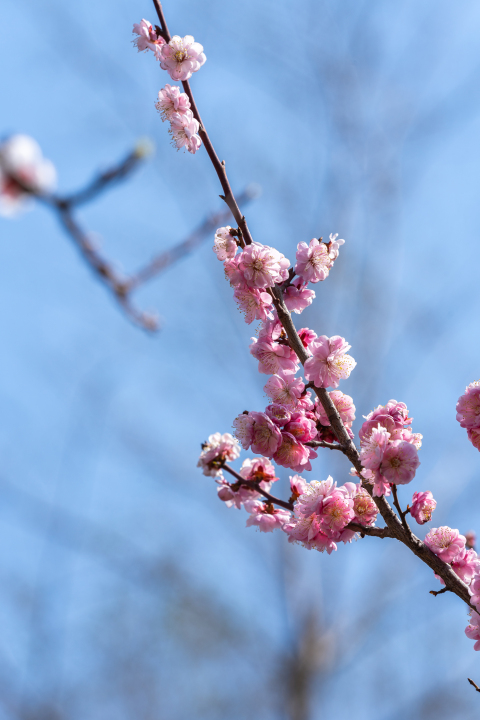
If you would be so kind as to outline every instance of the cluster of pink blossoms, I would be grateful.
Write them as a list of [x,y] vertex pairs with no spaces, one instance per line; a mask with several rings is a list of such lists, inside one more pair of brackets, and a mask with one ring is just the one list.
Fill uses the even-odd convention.
[[[193,37],[188,35],[183,38],[174,35],[168,43],[161,37],[159,28],[155,29],[147,20],[143,19],[140,23],[133,25],[133,33],[137,35],[134,42],[139,51],[151,50],[163,69],[167,71],[173,80],[182,82],[186,81],[205,63],[206,59],[202,45],[194,41]],[[174,144],[177,149],[184,147],[191,153],[195,154],[202,144],[199,134],[199,123],[193,115],[188,96],[180,91],[179,87],[167,85],[158,93],[158,99],[155,104],[161,115],[162,119],[170,122],[170,132]]]
[[18,134],[10,137],[0,144],[0,215],[7,216],[12,216],[28,208],[32,194],[25,190],[24,186],[30,187],[34,194],[45,194],[53,190],[56,180],[56,174],[54,166],[50,161],[43,158],[40,147],[31,137]]
[[202,452],[198,461],[197,466],[202,468],[204,475],[216,477],[222,477],[222,467],[225,462],[234,460],[239,457],[240,451],[238,442],[230,433],[221,434],[217,432],[209,436],[208,441],[202,445]]
[[390,495],[390,484],[401,485],[410,483],[413,478],[420,463],[418,456],[418,450],[421,446],[422,435],[412,433],[410,427],[412,419],[408,417],[408,411],[405,404],[392,399],[384,406],[379,406],[366,417],[359,433],[361,447],[360,459],[365,469],[362,473],[363,477],[373,484],[373,496]]
[[158,93],[158,99],[155,105],[157,109],[160,113],[163,121],[167,120],[171,123],[169,131],[172,136],[173,143],[177,149],[184,147],[191,153],[195,154],[202,144],[201,138],[198,134],[199,128],[199,123],[194,117],[190,107],[190,102],[186,93],[180,92],[179,86],[172,86],[168,84]]
[[456,407],[457,413],[456,418],[460,425],[467,430],[467,434],[469,439],[477,450],[480,450],[480,381],[474,381],[466,389],[464,394],[459,399]]

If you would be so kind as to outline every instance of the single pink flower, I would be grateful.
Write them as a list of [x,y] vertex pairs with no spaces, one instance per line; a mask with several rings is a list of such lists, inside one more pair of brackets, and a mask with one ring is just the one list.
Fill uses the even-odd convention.
[[315,438],[317,434],[317,431],[315,422],[309,418],[308,419],[302,411],[293,412],[290,422],[287,423],[285,427],[285,431],[291,434],[299,441],[303,443],[309,442]]
[[432,514],[437,504],[433,497],[431,491],[425,491],[423,492],[416,492],[413,494],[412,503],[410,507],[410,513],[419,525],[431,521]]
[[373,484],[372,492],[374,497],[379,497],[383,496],[388,497],[391,493],[391,489],[389,483],[385,481],[385,480],[378,470],[373,470],[366,468],[362,471],[362,477],[368,482]]
[[133,33],[139,36],[133,40],[134,45],[136,45],[139,52],[149,50],[153,51],[157,59],[159,58],[160,49],[165,43],[164,39],[158,35],[149,21],[144,19],[139,23],[133,25]]
[[478,608],[480,604],[480,572],[478,568],[477,568],[472,578],[470,586],[469,591],[471,595],[471,602]]
[[265,408],[265,412],[268,416],[277,426],[282,427],[288,423],[291,418],[291,414],[285,406],[278,404],[274,403],[269,405]]
[[190,110],[190,102],[188,96],[184,93],[180,91],[179,87],[166,84],[164,88],[158,92],[158,99],[155,105],[162,118],[162,121],[169,120],[174,113],[185,114],[187,110]]
[[248,450],[253,440],[253,436],[255,421],[253,417],[248,412],[244,412],[237,417],[233,422],[233,426],[235,430],[235,435],[244,449]]
[[414,477],[417,469],[420,464],[416,447],[410,443],[398,440],[389,443],[385,450],[380,468],[381,474],[388,482],[398,484],[408,484]]
[[389,446],[390,434],[384,427],[379,424],[369,435],[367,441],[362,445],[360,455],[360,460],[363,466],[371,470],[378,470],[383,460],[386,449]]
[[330,259],[332,260],[332,264],[337,258],[339,254],[339,250],[340,246],[344,244],[345,240],[339,238],[337,241],[338,233],[332,234],[329,235],[329,241],[326,245],[328,249]]
[[284,525],[290,521],[291,515],[285,508],[277,508],[268,502],[254,501],[245,502],[245,509],[251,514],[246,523],[246,527],[253,526],[258,526],[261,532],[270,532],[276,529],[283,529]]
[[459,399],[456,407],[457,413],[456,418],[462,427],[467,429],[480,427],[480,381],[476,381],[468,385],[463,395]]
[[254,420],[252,441],[251,448],[253,452],[268,457],[272,457],[279,447],[282,442],[282,435],[279,429],[270,419],[266,414],[257,412],[251,412],[250,415]]
[[322,531],[320,527],[319,516],[314,513],[309,516],[302,516],[298,518],[294,518],[288,523],[284,525],[283,529],[289,536],[289,542],[300,542],[306,549],[315,549],[321,552],[327,551],[328,554],[337,549],[335,542]]
[[306,288],[306,284],[302,278],[296,278],[291,285],[288,286],[284,292],[284,301],[286,306],[289,311],[299,314],[315,300],[315,291]]
[[433,528],[426,536],[424,542],[432,551],[446,563],[450,563],[455,560],[462,552],[465,547],[466,540],[464,536],[460,534],[458,530],[449,528],[448,526],[443,526],[439,528]]
[[289,477],[290,483],[291,493],[290,502],[295,503],[300,496],[306,492],[308,484],[306,480],[297,474]]
[[374,524],[379,511],[374,501],[367,491],[363,488],[361,484],[356,485],[357,491],[354,497],[353,502],[354,517],[353,521],[364,526],[370,526]]
[[260,337],[258,339],[253,337],[250,347],[250,352],[259,362],[259,372],[265,374],[283,374],[281,375],[293,374],[297,371],[299,364],[298,358],[292,349],[288,345],[280,344],[266,338]]
[[261,488],[266,491],[270,490],[272,483],[278,480],[275,474],[275,468],[268,458],[264,457],[258,458],[248,458],[243,461],[240,471],[240,475],[247,481],[253,481],[260,484]]
[[223,261],[234,258],[238,250],[238,246],[235,238],[232,233],[232,229],[230,226],[227,226],[216,229],[213,249],[219,261]]
[[273,287],[276,283],[283,282],[288,276],[289,261],[280,253],[275,249],[269,246],[254,242],[245,248],[239,256],[239,270],[242,272],[245,283],[250,287],[264,289],[269,287]]
[[330,475],[325,481],[311,481],[306,488],[295,504],[295,512],[296,516],[309,516],[313,513],[319,513],[325,499],[335,491],[336,484]]
[[476,552],[472,549],[468,549],[464,548],[452,563],[452,568],[457,575],[468,585],[474,576],[478,571],[480,567],[480,562]]
[[208,441],[202,445],[202,451],[197,464],[198,467],[202,467],[204,475],[216,477],[222,475],[222,466],[225,461],[231,461],[239,457],[240,450],[238,441],[230,433],[221,434],[217,432],[209,436]]
[[333,336],[329,338],[326,336],[320,336],[308,346],[312,356],[308,358],[304,365],[305,377],[309,380],[313,381],[317,387],[338,387],[339,380],[348,378],[356,363],[350,355],[346,354],[351,346],[342,338],[338,336]]
[[297,472],[311,469],[310,462],[310,449],[301,443],[290,433],[283,431],[281,433],[282,441],[273,455],[273,460],[278,464],[284,467],[289,468]]
[[241,311],[244,314],[245,322],[250,325],[254,320],[265,320],[271,317],[272,303],[272,299],[268,293],[256,289],[252,289],[245,286],[242,288],[239,284],[235,289],[234,296]]
[[[344,425],[350,426],[355,419],[355,406],[351,397],[338,390],[329,391],[330,398],[338,411]],[[329,426],[330,422],[324,409],[320,402],[317,402],[315,408],[317,416],[321,424],[325,426]]]
[[312,330],[308,328],[303,328],[298,330],[298,334],[301,341],[304,347],[307,348],[317,337],[316,333]]
[[310,241],[309,246],[304,242],[299,243],[297,246],[295,273],[306,281],[316,283],[323,280],[328,276],[332,263],[326,244],[315,238]]
[[305,387],[301,378],[297,378],[292,375],[275,374],[269,378],[264,388],[265,393],[271,398],[274,403],[283,405],[291,410],[295,408],[302,393]]
[[167,70],[173,80],[178,81],[186,81],[205,63],[206,57],[203,51],[203,46],[194,40],[193,36],[188,35],[183,38],[176,35],[172,37],[169,43],[162,46],[159,57],[162,69]]
[[199,128],[199,123],[194,117],[191,109],[182,113],[174,112],[170,117],[170,132],[172,136],[173,143],[177,149],[184,147],[192,154],[195,154],[202,144],[201,139],[198,134]]
[[393,439],[407,439],[402,437],[402,433],[405,425],[410,425],[412,421],[408,416],[408,410],[405,404],[392,399],[384,406],[379,406],[368,415],[367,415],[359,433],[360,442],[366,441],[372,429],[378,427],[379,424],[386,428],[391,435]]
[[470,623],[465,630],[465,633],[469,639],[475,640],[474,650],[479,652],[480,648],[480,615],[472,610],[471,615]]
[[340,533],[349,522],[353,520],[355,514],[353,508],[353,499],[348,496],[348,493],[344,492],[342,488],[337,488],[334,492],[325,499],[322,505],[320,516],[322,531],[336,540],[335,534]]

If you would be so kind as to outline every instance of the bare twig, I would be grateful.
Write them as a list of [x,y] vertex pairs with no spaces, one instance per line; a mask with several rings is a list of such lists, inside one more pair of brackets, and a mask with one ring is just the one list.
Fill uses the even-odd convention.
[[293,512],[293,503],[284,501],[275,497],[263,490],[257,482],[245,480],[245,479],[229,466],[226,463],[221,467],[232,475],[239,483],[256,491],[272,503],[282,507]]
[[480,688],[472,679],[468,678],[467,678],[469,683],[474,687],[477,692],[480,692]]
[[318,441],[312,440],[314,441],[309,441],[305,443],[304,444],[313,448],[317,447],[321,447],[326,448],[333,450],[339,450],[343,452],[343,446],[334,443],[330,443],[323,441]]

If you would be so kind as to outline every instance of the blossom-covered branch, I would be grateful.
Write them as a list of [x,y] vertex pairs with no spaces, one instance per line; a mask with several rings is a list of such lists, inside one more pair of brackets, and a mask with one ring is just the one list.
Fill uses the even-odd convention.
[[[326,280],[338,256],[342,240],[331,234],[328,242],[315,238],[298,244],[294,267],[277,249],[253,241],[244,218],[239,216],[225,172],[225,163],[220,163],[200,117],[188,81],[207,61],[202,46],[191,37],[170,36],[159,0],[154,1],[161,26],[154,29],[146,19],[134,27],[138,49],[153,50],[161,68],[183,84],[184,94],[167,84],[159,94],[158,108],[169,124],[177,147],[184,146],[194,155],[203,141],[239,227],[218,227],[213,250],[224,265],[225,275],[234,289],[234,297],[249,323],[260,321],[259,336],[251,339],[250,352],[257,361],[259,373],[270,375],[264,390],[272,401],[263,412],[245,411],[234,420],[235,436],[215,432],[204,445],[198,463],[206,475],[216,476],[219,497],[229,506],[244,507],[250,515],[246,525],[257,525],[261,531],[283,530],[291,542],[330,553],[337,549],[337,542],[350,543],[355,534],[394,538],[401,542],[434,571],[447,590],[461,598],[473,612],[466,634],[477,640],[475,649],[480,649],[480,560],[463,535],[447,526],[431,529],[423,542],[412,531],[406,519],[408,512],[419,525],[429,521],[436,504],[430,491],[415,492],[410,505],[403,511],[397,493],[397,486],[411,483],[420,463],[418,456],[422,435],[412,432],[406,404],[392,400],[369,413],[360,430],[360,450],[355,446],[351,427],[356,414],[352,399],[337,389],[341,380],[348,378],[357,363],[348,353],[350,347],[343,337],[318,335],[309,328],[296,329],[290,313],[300,314],[316,297],[309,286]],[[339,486],[331,479],[307,482],[298,472],[310,471],[317,454],[314,448],[339,449],[353,465],[352,474],[359,480]],[[464,409],[464,424],[474,445],[480,435],[480,414],[477,390],[471,391]],[[297,473],[290,477],[291,499],[282,504],[270,494],[271,486],[277,479],[272,461]],[[262,457],[245,460],[235,483],[228,483],[222,473],[226,461],[238,458],[240,445]],[[378,529],[375,524],[379,513],[387,526]],[[296,376],[302,366],[305,379]],[[396,512],[387,501],[391,494]]]

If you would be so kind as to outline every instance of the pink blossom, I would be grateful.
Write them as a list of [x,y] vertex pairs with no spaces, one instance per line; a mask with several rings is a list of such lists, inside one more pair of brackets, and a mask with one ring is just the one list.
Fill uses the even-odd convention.
[[284,301],[286,306],[289,311],[299,314],[307,307],[312,304],[315,295],[314,291],[306,288],[306,284],[302,278],[296,278],[291,285],[288,286],[284,292]]
[[439,528],[433,528],[427,535],[424,541],[427,546],[439,557],[446,563],[450,563],[455,560],[461,553],[465,546],[466,540],[464,536],[460,534],[458,530],[449,528],[448,526],[443,526]]
[[245,450],[249,449],[253,439],[253,433],[255,421],[248,412],[244,412],[237,417],[233,422],[233,426],[235,430],[235,436]]
[[139,36],[132,41],[138,47],[138,52],[149,50],[153,51],[158,60],[161,46],[165,44],[164,39],[158,35],[149,21],[144,19],[139,23],[133,25],[133,33]]
[[283,427],[291,418],[291,413],[282,405],[274,403],[269,405],[265,408],[265,412],[272,421],[278,426]]
[[309,345],[309,349],[312,354],[307,360],[304,366],[305,376],[307,379],[313,381],[317,387],[338,387],[339,380],[348,378],[356,363],[354,359],[346,353],[351,347],[344,339],[339,336],[334,336],[330,338],[326,336],[320,336]]
[[415,446],[405,441],[398,440],[389,443],[385,450],[380,468],[381,474],[388,482],[398,484],[408,484],[414,477],[417,469],[420,464],[417,451]]
[[258,526],[261,532],[270,532],[277,528],[282,530],[284,525],[290,521],[291,515],[286,509],[274,507],[270,502],[250,501],[245,504],[245,508],[250,514],[245,526]]
[[459,399],[456,408],[457,412],[456,419],[464,429],[480,427],[480,381],[476,381],[468,385],[463,395]]
[[174,112],[170,117],[171,126],[169,132],[171,133],[173,142],[177,149],[184,147],[192,154],[195,154],[200,147],[202,143],[201,139],[198,134],[199,128],[199,123],[194,117],[191,109],[182,113]]
[[342,239],[337,239],[338,233],[332,234],[329,235],[329,241],[330,242],[326,243],[328,250],[330,259],[332,260],[332,264],[337,258],[339,254],[339,250],[340,246],[346,242]]
[[238,250],[238,246],[235,238],[232,232],[232,228],[230,226],[227,226],[216,229],[213,249],[219,261],[223,261],[234,258]]
[[312,330],[308,328],[303,328],[298,330],[298,334],[301,341],[304,347],[307,348],[317,337],[316,333]]
[[326,497],[322,505],[320,516],[322,529],[328,535],[336,539],[334,534],[341,532],[350,521],[354,519],[353,501],[342,488],[337,488],[333,493]]
[[273,287],[276,283],[283,282],[288,276],[289,261],[280,253],[275,249],[269,246],[254,242],[245,248],[239,256],[239,270],[242,272],[245,283],[250,287],[264,289],[269,287]]
[[480,562],[476,552],[472,549],[467,550],[465,547],[452,563],[452,568],[457,575],[468,585],[480,567]]
[[326,244],[315,238],[311,240],[309,246],[304,242],[299,243],[297,246],[295,273],[308,282],[315,283],[322,281],[328,276],[332,263]]
[[265,374],[283,374],[281,375],[293,374],[297,371],[299,363],[297,356],[294,352],[288,345],[280,344],[266,338],[261,337],[257,338],[252,338],[252,343],[250,346],[250,352],[259,362],[259,372]]
[[391,489],[389,483],[385,482],[385,478],[380,474],[379,470],[372,470],[367,468],[362,471],[362,477],[368,482],[373,484],[373,497],[379,497],[383,496],[388,497],[391,493]]
[[469,531],[465,533],[466,541],[466,548],[471,549],[475,548],[476,542],[476,533],[473,531]]
[[309,442],[315,438],[317,434],[316,426],[314,421],[306,417],[304,413],[300,412],[294,412],[291,419],[285,426],[285,431],[291,434],[299,441],[303,443]]
[[184,93],[180,91],[179,87],[166,84],[164,88],[158,92],[158,101],[154,104],[162,118],[162,121],[169,120],[174,113],[185,114],[187,110],[190,110],[190,102],[188,96]]
[[270,490],[272,483],[278,480],[275,474],[275,468],[268,458],[264,457],[258,458],[249,458],[245,459],[240,470],[240,474],[245,480],[259,483],[261,488],[266,491]]
[[240,451],[238,442],[230,433],[221,434],[218,432],[209,436],[208,441],[202,445],[202,452],[197,463],[197,467],[202,467],[204,475],[213,477],[223,475],[221,469],[225,461],[231,461],[239,457]]
[[205,63],[206,57],[203,51],[203,46],[194,40],[193,36],[188,35],[183,38],[176,35],[172,37],[169,43],[162,46],[159,57],[162,69],[167,70],[173,80],[178,81],[186,81]]
[[271,316],[272,303],[272,299],[268,293],[255,289],[251,289],[247,287],[241,287],[240,285],[235,288],[234,296],[240,309],[244,314],[245,320],[247,324],[251,324],[255,320],[265,320]]
[[423,492],[414,492],[412,500],[412,504],[410,507],[410,513],[419,525],[431,521],[431,516],[437,504],[433,497],[431,491],[425,491]]
[[265,393],[271,398],[274,403],[280,404],[290,409],[295,408],[302,393],[305,386],[301,379],[290,375],[275,375],[271,376],[264,387]]
[[305,493],[308,485],[306,480],[297,474],[289,477],[290,483],[291,493],[290,502],[296,502],[300,495]]
[[274,454],[282,442],[282,435],[279,429],[270,419],[266,414],[257,412],[251,412],[250,415],[254,420],[252,441],[251,448],[254,453],[270,457]]
[[359,437],[361,442],[367,439],[372,429],[378,427],[379,424],[386,428],[391,435],[393,439],[407,439],[400,436],[405,425],[410,425],[412,421],[408,416],[408,410],[405,404],[391,399],[385,406],[379,406],[368,415],[366,416],[365,420],[359,432]]
[[360,455],[360,459],[363,466],[371,470],[378,470],[383,460],[385,452],[390,440],[390,435],[384,427],[379,424],[376,428],[372,429],[367,441],[365,441],[361,449]]
[[478,607],[480,604],[480,573],[477,567],[470,585],[469,591],[471,595],[471,603]]
[[465,628],[465,633],[469,639],[475,640],[474,650],[479,652],[480,648],[480,615],[472,610],[471,615],[470,622],[466,629]]
[[327,551],[328,554],[337,549],[336,543],[321,530],[319,516],[313,513],[309,516],[302,516],[298,518],[294,518],[282,528],[289,536],[289,542],[300,542],[306,549],[315,549],[321,552]]
[[56,172],[52,163],[43,158],[41,149],[34,139],[28,136],[18,134],[7,138],[0,146],[0,215],[7,216],[12,216],[28,208],[32,194],[25,190],[24,185],[31,189],[33,194],[43,195],[52,191],[56,181]]
[[309,516],[313,513],[319,513],[325,499],[334,492],[336,485],[330,475],[325,481],[311,481],[306,488],[295,504],[295,514],[298,516]]
[[379,511],[374,501],[367,491],[363,488],[361,484],[356,485],[357,491],[353,499],[353,506],[354,516],[353,521],[364,526],[370,526],[374,524]]
[[281,323],[279,320],[275,310],[273,310],[273,319],[270,319],[261,323],[259,330],[259,338],[266,340],[276,341],[280,339],[285,340],[287,339],[285,332]]
[[[338,390],[329,391],[329,395],[341,418],[344,425],[350,426],[355,419],[355,407],[353,403],[353,399],[349,396]],[[318,401],[315,407],[317,416],[321,424],[325,426],[329,426],[330,422],[324,409],[320,402]]]
[[306,470],[311,470],[310,461],[310,449],[301,443],[290,433],[283,431],[281,433],[282,441],[273,455],[273,460],[280,465],[298,472]]
[[473,445],[477,450],[480,450],[480,428],[468,428],[467,433],[468,438]]

